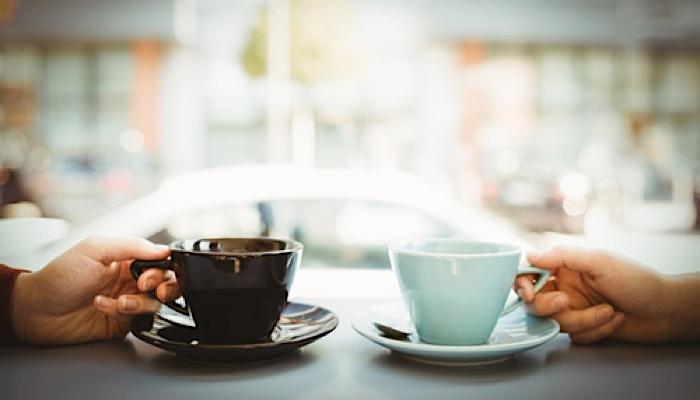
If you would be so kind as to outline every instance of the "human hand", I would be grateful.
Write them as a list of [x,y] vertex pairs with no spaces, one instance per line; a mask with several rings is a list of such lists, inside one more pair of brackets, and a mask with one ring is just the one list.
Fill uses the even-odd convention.
[[528,255],[528,260],[532,265],[552,271],[553,278],[538,294],[534,293],[532,283],[525,277],[520,277],[516,280],[515,289],[526,302],[528,311],[534,315],[551,317],[559,322],[563,332],[569,333],[572,341],[578,343],[590,343],[606,338],[642,343],[661,342],[673,340],[673,307],[669,300],[668,283],[664,276],[636,262],[611,253],[570,247],[557,247],[545,253]]
[[140,238],[114,238],[92,237],[81,242],[53,260],[44,268],[37,272],[19,274],[15,286],[12,306],[14,330],[22,342],[33,344],[69,344],[124,337],[128,331],[131,319],[135,314],[152,313],[159,309],[160,303],[143,292],[155,289],[157,297],[164,301],[172,301],[180,296],[179,288],[171,271],[152,269],[145,271],[136,282],[130,272],[129,267],[133,259],[163,259],[169,255],[169,248]]

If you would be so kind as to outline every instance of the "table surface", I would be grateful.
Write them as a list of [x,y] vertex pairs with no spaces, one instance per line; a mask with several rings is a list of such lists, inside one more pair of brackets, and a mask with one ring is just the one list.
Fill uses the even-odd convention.
[[125,340],[54,348],[17,347],[0,349],[0,399],[191,399],[195,398],[286,399],[395,399],[428,398],[519,399],[665,399],[700,399],[700,344],[686,344],[655,346],[612,343],[590,346],[572,345],[566,335],[560,335],[549,343],[496,365],[477,367],[441,367],[408,361],[364,339],[354,332],[350,324],[353,314],[387,299],[296,299],[309,303],[319,304],[336,312],[342,321],[336,331],[296,353],[273,362],[250,365],[215,365],[195,363],[148,345],[129,335]]

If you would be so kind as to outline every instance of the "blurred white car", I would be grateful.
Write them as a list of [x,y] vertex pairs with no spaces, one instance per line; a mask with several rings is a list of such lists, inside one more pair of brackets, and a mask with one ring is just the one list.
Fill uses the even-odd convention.
[[[287,165],[231,167],[202,171],[166,179],[157,190],[86,223],[71,227],[63,238],[25,256],[23,266],[36,269],[85,237],[94,235],[141,236],[163,244],[178,238],[230,236],[256,236],[293,237],[305,244],[302,270],[318,270],[315,279],[296,279],[305,282],[319,296],[317,282],[338,279],[321,270],[388,270],[387,245],[391,242],[414,238],[437,237],[454,237],[522,243],[521,234],[510,223],[482,209],[465,207],[457,202],[443,189],[408,173],[306,168]],[[393,280],[387,273],[378,273],[370,279],[356,274],[343,280],[376,281],[378,292],[388,285],[379,281]]]

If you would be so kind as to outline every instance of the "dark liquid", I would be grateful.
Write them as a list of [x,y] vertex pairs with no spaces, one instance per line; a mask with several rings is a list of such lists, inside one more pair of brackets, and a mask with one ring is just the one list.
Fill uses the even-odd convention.
[[197,329],[202,335],[202,340],[217,343],[255,343],[269,340],[270,335],[276,325],[285,306],[288,293],[284,287],[245,289],[223,289],[187,291],[186,300],[192,312]]

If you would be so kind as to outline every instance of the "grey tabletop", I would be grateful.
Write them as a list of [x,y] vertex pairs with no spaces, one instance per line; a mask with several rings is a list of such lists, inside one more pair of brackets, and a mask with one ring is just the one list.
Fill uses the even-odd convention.
[[592,346],[571,345],[566,335],[561,335],[544,345],[496,365],[477,367],[441,367],[410,362],[362,338],[353,331],[350,322],[355,313],[383,300],[329,299],[299,299],[329,308],[339,315],[341,322],[336,331],[296,353],[273,362],[244,365],[210,365],[191,362],[146,344],[130,335],[125,340],[54,348],[17,347],[0,349],[0,399],[79,399],[88,398],[111,399],[191,399],[195,398],[294,399],[363,398],[367,399],[420,398],[527,399],[558,398],[567,399],[700,399],[700,344],[651,346],[610,343]]

